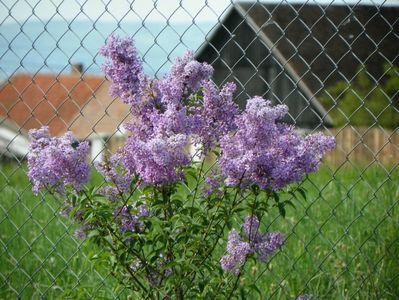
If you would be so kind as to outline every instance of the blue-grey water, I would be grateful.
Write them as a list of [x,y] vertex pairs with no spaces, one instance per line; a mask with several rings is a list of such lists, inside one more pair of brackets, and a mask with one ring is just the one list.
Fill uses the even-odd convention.
[[178,23],[167,25],[163,22],[133,22],[119,23],[103,22],[51,20],[46,22],[32,21],[0,25],[0,80],[4,80],[16,73],[33,73],[40,72],[53,73],[70,72],[70,64],[77,63],[83,63],[85,72],[97,74],[101,73],[100,65],[105,61],[98,53],[98,49],[103,45],[107,36],[114,32],[123,36],[133,36],[140,53],[143,57],[145,70],[150,74],[160,76],[167,71],[171,62],[178,56],[182,55],[188,49],[196,50],[205,40],[206,35],[212,27],[213,23]]

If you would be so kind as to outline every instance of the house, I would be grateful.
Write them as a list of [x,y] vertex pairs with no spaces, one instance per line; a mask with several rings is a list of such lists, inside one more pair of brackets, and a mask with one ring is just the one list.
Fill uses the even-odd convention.
[[[45,125],[49,126],[51,135],[60,136],[69,130],[73,132],[76,138],[80,140],[90,140],[92,148],[92,159],[101,159],[101,154],[106,140],[114,136],[122,135],[120,128],[121,123],[125,120],[129,112],[128,106],[108,95],[109,83],[103,76],[87,75],[81,73],[82,65],[74,65],[70,74],[46,74],[42,73],[32,74],[16,74],[0,86],[0,117],[10,123],[14,123],[15,135],[11,140],[21,136],[21,131],[26,132],[33,128],[38,128]],[[13,155],[23,155],[27,151],[15,153]],[[4,127],[5,122],[1,122],[0,127]]]
[[241,107],[245,106],[246,98],[256,95],[261,95],[275,102],[288,104],[290,117],[285,120],[303,128],[314,129],[321,125],[329,126],[334,123],[318,99],[327,87],[341,80],[351,81],[361,65],[365,65],[376,81],[384,80],[383,65],[387,63],[397,65],[399,61],[398,51],[399,39],[399,6],[356,5],[314,4],[291,4],[287,2],[277,3],[263,3],[239,2],[233,4],[209,34],[206,41],[196,53],[197,60],[210,62],[215,67],[215,80],[218,85],[228,81],[236,81],[238,88],[237,101]]

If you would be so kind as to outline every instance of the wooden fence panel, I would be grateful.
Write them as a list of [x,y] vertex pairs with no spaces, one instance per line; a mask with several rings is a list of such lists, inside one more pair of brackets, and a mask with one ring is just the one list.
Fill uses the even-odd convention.
[[388,130],[380,128],[365,128],[347,127],[345,128],[326,129],[324,132],[329,135],[335,136],[337,145],[336,149],[328,154],[325,159],[327,161],[337,165],[340,165],[345,163],[364,164],[379,163],[385,165],[396,165],[399,161],[399,134],[398,130]]

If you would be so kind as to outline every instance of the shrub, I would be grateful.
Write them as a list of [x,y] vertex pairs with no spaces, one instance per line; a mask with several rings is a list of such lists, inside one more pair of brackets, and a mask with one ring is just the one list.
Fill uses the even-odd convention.
[[[89,168],[87,161],[87,144],[75,142],[69,132],[64,137],[49,137],[48,127],[30,131],[31,147],[28,159],[29,176],[36,192],[43,188],[49,189],[66,203],[63,212],[82,226],[76,232],[76,237],[85,239],[100,246],[103,251],[98,260],[107,262],[112,275],[136,297],[153,299],[214,298],[230,298],[241,284],[239,278],[245,276],[246,262],[264,263],[284,244],[284,235],[278,232],[267,232],[261,222],[265,214],[274,207],[284,216],[286,205],[295,205],[289,200],[281,200],[280,193],[304,196],[304,191],[291,183],[300,182],[306,174],[317,170],[323,154],[334,147],[334,139],[318,133],[303,138],[281,120],[287,113],[287,107],[283,105],[272,107],[271,102],[258,97],[250,98],[245,110],[240,112],[233,100],[235,85],[229,82],[220,89],[211,80],[213,69],[209,64],[196,62],[191,52],[178,59],[164,78],[157,80],[144,74],[141,62],[132,40],[111,36],[99,52],[109,59],[102,69],[112,81],[111,94],[131,106],[132,121],[126,125],[129,135],[124,146],[108,160],[96,165],[97,170],[103,175],[106,184],[100,187],[87,187]],[[217,163],[209,167],[204,160],[196,160],[192,157],[203,157],[211,152],[217,156]],[[199,151],[193,156],[186,150],[190,139]]]
[[394,129],[399,126],[399,71],[398,67],[386,65],[384,67],[385,80],[383,84],[376,79],[372,78],[365,67],[360,67],[356,75],[352,81],[348,81],[342,80],[327,88],[325,94],[320,100],[329,112],[334,122],[334,125],[339,127],[348,124],[365,127],[378,126]]

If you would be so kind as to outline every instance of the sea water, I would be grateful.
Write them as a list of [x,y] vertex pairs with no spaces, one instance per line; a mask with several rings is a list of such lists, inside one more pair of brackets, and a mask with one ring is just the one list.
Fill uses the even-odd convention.
[[122,36],[132,36],[140,53],[143,57],[145,70],[148,74],[155,75],[159,77],[166,72],[175,58],[183,54],[188,49],[195,50],[203,44],[206,36],[214,24],[210,23],[180,23],[168,24],[164,22],[108,22],[61,20],[48,20],[50,21],[31,20],[2,24],[0,26],[0,80],[2,81],[18,73],[36,73],[41,72],[61,74],[70,72],[71,64],[83,63],[85,73],[101,74],[101,65],[105,59],[98,54],[99,48],[105,43],[106,37],[112,33],[116,33]]

